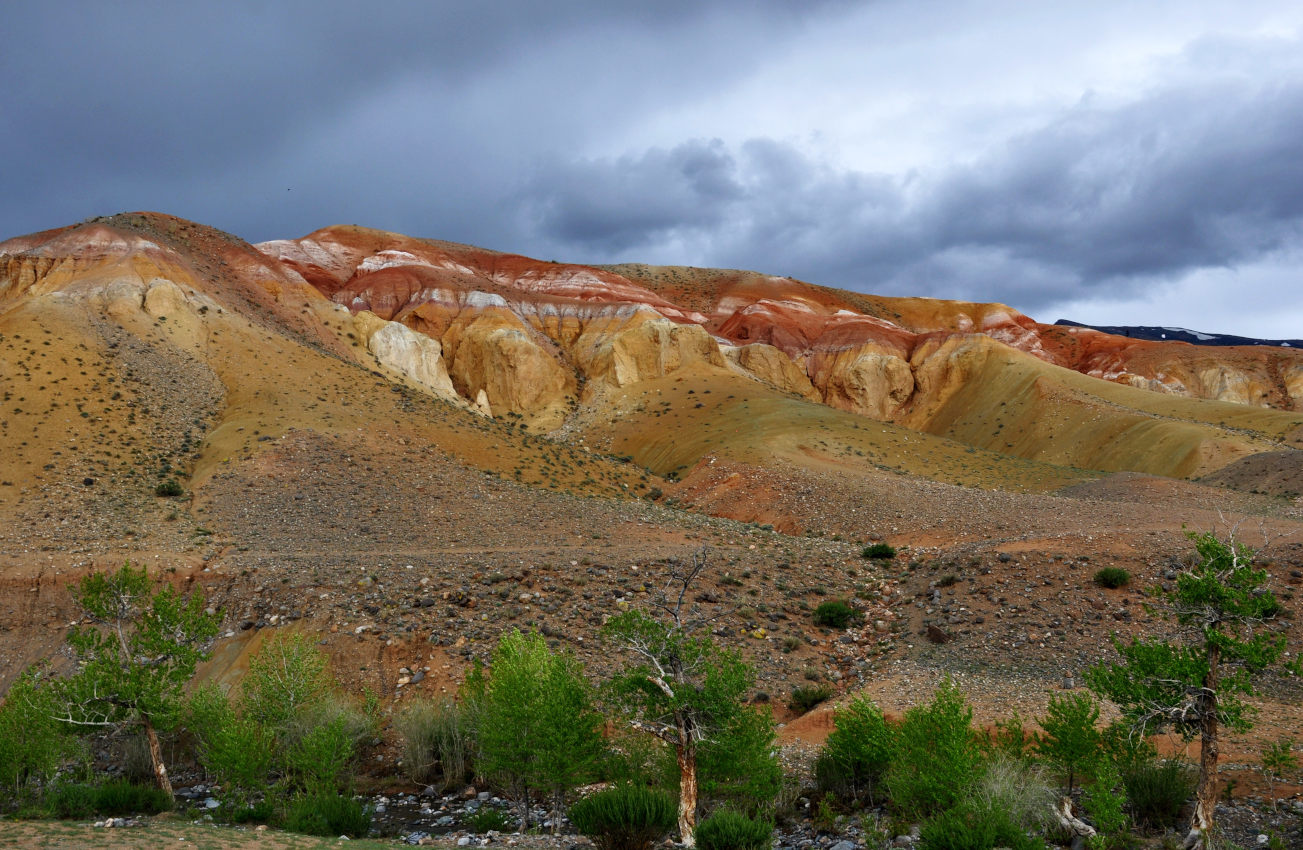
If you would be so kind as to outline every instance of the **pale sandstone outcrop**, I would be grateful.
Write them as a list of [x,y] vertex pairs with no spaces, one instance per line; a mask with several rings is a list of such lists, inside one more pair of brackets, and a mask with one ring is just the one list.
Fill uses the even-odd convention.
[[1292,410],[1303,410],[1303,363],[1295,366],[1284,368],[1282,376],[1282,381],[1292,402]]
[[575,377],[544,344],[544,340],[523,324],[515,314],[503,308],[489,308],[481,312],[465,311],[448,331],[444,352],[450,361],[449,374],[459,394],[499,416],[509,412],[521,414],[533,427],[551,429],[562,423],[575,393]]
[[859,347],[833,352],[821,352],[815,356],[812,367],[814,384],[822,391],[824,404],[880,420],[889,419],[908,403],[915,391],[916,381],[910,364],[898,350],[871,343]]
[[602,379],[616,386],[623,386],[663,376],[688,366],[697,365],[726,369],[727,364],[714,338],[700,326],[678,324],[647,310],[639,310],[621,326],[612,322],[593,323],[577,340],[573,354],[579,366],[590,379]]
[[727,346],[722,349],[726,359],[754,378],[766,382],[786,391],[795,393],[813,401],[821,401],[821,396],[800,365],[774,346],[760,343],[741,346]]
[[438,340],[416,332],[397,322],[385,321],[369,311],[361,311],[354,316],[354,325],[366,339],[367,349],[383,365],[439,397],[453,400],[458,397],[442,355],[442,346]]

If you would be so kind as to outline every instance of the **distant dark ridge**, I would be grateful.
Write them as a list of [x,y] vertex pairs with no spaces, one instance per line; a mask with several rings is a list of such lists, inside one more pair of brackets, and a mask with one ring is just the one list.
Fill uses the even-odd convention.
[[1081,327],[1140,340],[1161,341],[1178,341],[1207,346],[1265,346],[1303,348],[1303,340],[1298,339],[1280,340],[1268,340],[1221,334],[1204,333],[1176,327],[1131,326],[1098,326],[1085,324],[1064,319],[1057,320],[1055,325]]

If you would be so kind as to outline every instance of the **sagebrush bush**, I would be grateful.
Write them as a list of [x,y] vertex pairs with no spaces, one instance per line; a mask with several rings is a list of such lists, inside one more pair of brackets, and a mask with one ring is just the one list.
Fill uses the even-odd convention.
[[894,558],[897,553],[895,548],[885,542],[880,542],[869,545],[862,550],[861,556],[866,559],[889,559]]
[[957,685],[947,679],[939,686],[931,703],[909,709],[898,729],[897,743],[885,779],[885,785],[894,808],[909,817],[924,817],[952,808],[968,794],[978,776],[979,754],[971,728],[972,711]]
[[335,836],[344,835],[355,838],[365,836],[370,828],[372,816],[370,809],[351,797],[331,792],[316,792],[298,796],[292,801],[286,814],[285,827],[289,831],[318,836]]
[[576,829],[594,842],[600,850],[645,850],[669,832],[677,821],[677,803],[670,794],[636,785],[618,785],[584,798],[571,807],[569,817]]
[[833,599],[822,602],[816,608],[813,615],[815,624],[832,628],[844,628],[863,616],[844,600]]
[[799,686],[793,690],[789,702],[789,706],[794,712],[805,713],[832,697],[832,689],[826,685]]
[[1113,589],[1119,588],[1128,584],[1131,578],[1130,574],[1126,569],[1118,567],[1107,567],[1101,569],[1095,573],[1094,578],[1095,583],[1103,587]]
[[180,483],[174,479],[170,479],[161,482],[156,486],[154,491],[156,496],[161,497],[177,497],[183,495],[184,490]]
[[471,725],[462,706],[452,701],[437,703],[425,701],[412,704],[400,715],[397,726],[404,743],[404,768],[412,779],[419,782],[429,782],[439,777],[445,790],[464,783],[471,770],[471,757],[474,747]]
[[769,847],[774,827],[768,821],[752,819],[741,813],[730,810],[722,810],[714,813],[700,822],[697,826],[695,833],[697,845],[701,850],[761,850]]
[[876,799],[881,797],[881,780],[891,761],[893,735],[880,708],[863,696],[854,699],[845,707],[834,712],[834,728],[826,740],[815,763],[815,778],[820,791],[831,793],[844,800]]
[[1179,824],[1181,811],[1193,795],[1197,784],[1197,769],[1181,759],[1164,759],[1156,761],[1144,761],[1125,767],[1122,772],[1122,781],[1132,816],[1137,824],[1153,828],[1175,827]]

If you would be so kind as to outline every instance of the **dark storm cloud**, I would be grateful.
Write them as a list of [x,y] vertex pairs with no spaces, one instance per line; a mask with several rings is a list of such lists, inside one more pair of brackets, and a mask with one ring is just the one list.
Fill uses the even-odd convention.
[[[1193,269],[1252,263],[1303,240],[1303,81],[1292,80],[1261,88],[1234,85],[1160,91],[1122,107],[1095,106],[1090,100],[964,165],[925,175],[890,176],[841,171],[812,159],[790,144],[756,139],[731,152],[719,143],[690,143],[670,152],[571,163],[532,184],[536,224],[562,249],[607,254],[617,248],[632,257],[654,254],[671,233],[678,244],[696,247],[702,264],[741,265],[862,290],[1010,300],[1032,307],[1080,295],[1084,289],[1114,294],[1142,279],[1170,279]],[[677,161],[706,149],[728,180],[705,191]]]
[[[3,5],[0,20],[7,41],[0,57],[0,162],[5,163],[7,200],[0,208],[0,238],[123,209],[151,208],[199,219],[256,239],[293,235],[334,221],[351,220],[422,233],[439,224],[462,224],[460,234],[430,234],[504,242],[515,236],[484,221],[468,226],[467,212],[488,219],[520,165],[569,133],[581,136],[602,120],[671,97],[692,78],[726,79],[758,61],[766,44],[829,4],[674,0],[647,5],[589,0],[358,3],[348,0],[306,2],[234,2],[226,4],[57,2]],[[388,104],[388,112],[368,110],[371,103]]]

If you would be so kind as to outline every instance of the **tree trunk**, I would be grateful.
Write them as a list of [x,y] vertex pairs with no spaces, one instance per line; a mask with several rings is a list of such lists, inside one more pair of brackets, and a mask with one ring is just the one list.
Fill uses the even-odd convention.
[[530,799],[528,785],[522,783],[519,798],[521,802],[520,814],[521,818],[521,833],[527,833],[530,827]]
[[680,772],[680,792],[678,816],[678,825],[681,844],[686,848],[695,847],[695,829],[697,798],[697,779],[696,742],[692,736],[690,722],[685,719],[680,719],[678,724],[679,738],[676,748],[677,759]]
[[1201,737],[1200,773],[1190,830],[1183,845],[1188,850],[1206,850],[1209,846],[1209,837],[1213,828],[1215,807],[1217,798],[1217,770],[1219,755],[1218,744],[1217,689],[1219,685],[1219,671],[1220,649],[1214,645],[1209,647],[1209,668],[1204,680],[1202,692],[1199,696]]
[[163,759],[161,747],[157,734],[149,717],[147,715],[144,719],[144,725],[150,756],[157,786],[171,798],[173,794],[173,790]]

